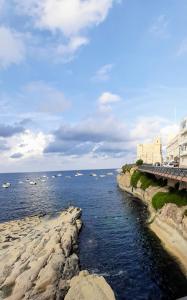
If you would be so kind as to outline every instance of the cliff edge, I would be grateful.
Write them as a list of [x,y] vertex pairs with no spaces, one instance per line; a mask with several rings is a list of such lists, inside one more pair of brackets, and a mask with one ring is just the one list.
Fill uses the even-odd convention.
[[167,186],[163,187],[157,186],[150,186],[144,190],[141,187],[141,183],[139,180],[136,187],[132,187],[131,182],[131,178],[135,169],[132,168],[131,170],[124,173],[119,174],[117,177],[117,183],[121,190],[125,191],[142,200],[146,204],[148,208],[150,213],[150,217],[148,221],[148,225],[151,230],[158,236],[164,246],[175,258],[180,265],[185,275],[187,276],[187,213],[187,205],[182,206],[180,207],[173,203],[166,203],[161,209],[155,210],[152,204],[152,200],[154,196],[158,193],[168,193],[169,187]]

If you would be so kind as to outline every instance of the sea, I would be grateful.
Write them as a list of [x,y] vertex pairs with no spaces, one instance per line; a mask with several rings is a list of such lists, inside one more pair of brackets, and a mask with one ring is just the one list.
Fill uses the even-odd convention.
[[[116,170],[88,170],[84,171],[80,171],[82,175],[76,176],[77,171],[62,171],[52,172],[28,173],[0,174],[0,222],[3,222],[41,213],[54,215],[70,205],[79,206],[82,210],[82,219],[84,224],[79,237],[79,247],[78,254],[80,258],[80,266],[82,270],[86,269],[91,273],[96,273],[103,276],[111,286],[114,291],[117,300],[158,300],[163,299],[174,300],[187,295],[187,281],[176,262],[163,248],[158,238],[148,227],[146,223],[148,216],[148,212],[146,207],[141,201],[122,191],[118,188],[116,180],[117,173]],[[6,189],[1,187],[4,182],[10,182],[11,186]],[[37,182],[37,185],[30,185],[31,181]]]

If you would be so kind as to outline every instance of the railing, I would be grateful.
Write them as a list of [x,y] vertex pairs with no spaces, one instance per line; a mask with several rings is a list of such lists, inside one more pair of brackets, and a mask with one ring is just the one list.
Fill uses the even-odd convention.
[[143,172],[146,172],[162,176],[163,177],[169,178],[181,181],[187,182],[187,168],[182,168],[168,167],[164,167],[162,166],[158,167],[150,165],[143,165],[139,167],[139,170]]

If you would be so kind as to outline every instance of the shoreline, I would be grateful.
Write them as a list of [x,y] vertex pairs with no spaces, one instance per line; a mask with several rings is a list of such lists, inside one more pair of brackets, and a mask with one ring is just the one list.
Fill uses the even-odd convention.
[[[122,181],[120,177],[126,175],[117,175],[117,183],[119,188],[123,191],[130,194],[135,197],[141,201],[146,205],[149,212],[149,218],[147,221],[147,225],[150,230],[156,234],[165,250],[170,254],[177,263],[185,276],[187,277],[187,241],[179,231],[179,229],[175,228],[170,220],[164,220],[164,218],[161,219],[160,215],[156,212],[150,204],[150,199],[148,199],[142,195],[140,190],[140,188],[135,189],[132,191],[132,186],[126,186]],[[127,183],[127,181],[124,182]],[[171,205],[174,206],[174,204]],[[128,183],[129,185],[129,180]]]
[[115,300],[114,292],[106,281],[103,276],[88,273],[88,271],[80,271],[79,257],[77,255],[78,243],[78,239],[82,226],[82,222],[81,218],[82,210],[76,207],[71,207],[58,214],[53,217],[49,215],[41,215],[29,216],[21,219],[0,223],[0,300],[45,300],[54,299],[58,300],[62,299],[73,300],[88,300],[87,295],[89,295],[89,300],[96,300],[95,295],[98,295],[98,300]]

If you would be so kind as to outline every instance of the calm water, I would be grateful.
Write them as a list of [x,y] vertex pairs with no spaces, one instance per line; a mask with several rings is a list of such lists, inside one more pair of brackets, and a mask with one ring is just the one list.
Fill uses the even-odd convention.
[[[83,210],[83,216],[84,226],[80,236],[80,260],[82,269],[87,269],[91,272],[102,274],[111,285],[118,300],[129,299],[155,300],[164,299],[172,300],[187,295],[187,282],[174,261],[162,248],[158,239],[146,226],[147,212],[146,207],[138,200],[119,190],[116,185],[115,170],[113,176],[107,176],[103,178],[88,176],[92,171],[84,171],[84,176],[74,177],[75,172],[63,172],[61,177],[52,178],[53,175],[59,172],[16,174],[0,174],[0,184],[8,181],[12,183],[11,188],[7,189],[0,188],[0,222],[13,219],[42,212],[48,213],[58,211],[71,204],[81,207]],[[28,178],[39,183],[35,186],[31,186],[26,180]],[[43,175],[47,175],[48,178],[45,183],[38,179]],[[93,171],[98,174],[106,174],[106,170]],[[66,176],[71,176],[71,178],[66,178]],[[23,184],[18,182],[23,180]]]

